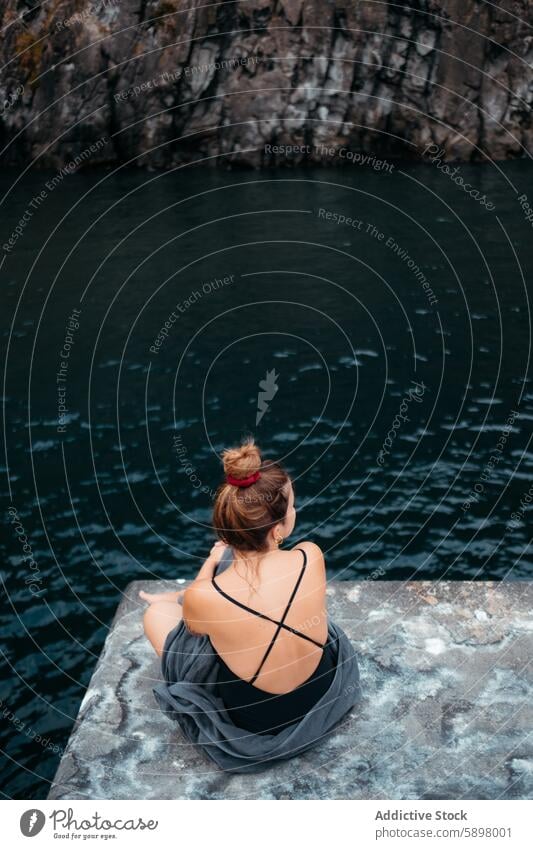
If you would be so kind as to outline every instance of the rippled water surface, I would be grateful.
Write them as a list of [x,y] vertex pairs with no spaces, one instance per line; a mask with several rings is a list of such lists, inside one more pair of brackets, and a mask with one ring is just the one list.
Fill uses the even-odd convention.
[[[524,499],[532,482],[533,391],[530,379],[530,306],[533,234],[516,196],[533,193],[533,171],[521,162],[500,167],[461,166],[461,174],[496,206],[490,212],[433,166],[395,166],[390,173],[362,169],[248,172],[182,169],[169,174],[88,172],[68,177],[36,210],[29,206],[51,174],[24,175],[2,173],[0,188],[9,192],[2,234],[5,241],[29,207],[33,214],[1,268],[6,451],[3,455],[2,571],[6,598],[1,625],[5,766],[4,794],[44,796],[65,742],[121,594],[131,579],[193,576],[210,546],[210,505],[220,474],[217,452],[252,430],[268,456],[282,458],[295,479],[298,513],[297,540],[308,536],[324,547],[330,578],[508,579],[532,576],[531,515]],[[259,384],[271,370],[277,390],[256,425]],[[14,526],[15,511],[37,564],[30,568]]]

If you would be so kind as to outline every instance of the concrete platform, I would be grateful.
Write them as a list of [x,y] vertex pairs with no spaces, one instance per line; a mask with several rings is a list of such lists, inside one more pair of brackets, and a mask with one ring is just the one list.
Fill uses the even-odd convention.
[[142,632],[142,609],[137,599],[137,590],[158,591],[177,588],[172,582],[134,582],[127,587],[85,697],[50,792],[50,799],[462,799],[531,798],[533,794],[533,694],[531,664],[533,653],[533,582],[375,582],[331,582],[328,591],[331,616],[342,626],[358,648],[364,696],[356,711],[318,748],[258,775],[228,776],[184,740],[177,724],[159,712],[150,689],[159,676],[159,663]]

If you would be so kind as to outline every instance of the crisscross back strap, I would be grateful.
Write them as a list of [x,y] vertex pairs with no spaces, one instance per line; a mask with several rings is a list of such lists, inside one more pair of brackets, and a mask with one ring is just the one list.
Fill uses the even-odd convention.
[[299,637],[308,641],[321,648],[325,647],[322,644],[305,634],[285,624],[285,620],[288,614],[297,592],[304,574],[307,563],[307,559],[306,552],[302,549],[296,549],[302,552],[304,559],[301,570],[282,617],[279,621],[248,606],[242,603],[228,594],[219,586],[215,580],[215,576],[212,577],[212,583],[216,590],[226,599],[242,609],[258,617],[273,623],[277,626],[276,630],[259,666],[255,674],[249,682],[251,685],[255,682],[271,652],[278,636],[282,629],[289,631]]

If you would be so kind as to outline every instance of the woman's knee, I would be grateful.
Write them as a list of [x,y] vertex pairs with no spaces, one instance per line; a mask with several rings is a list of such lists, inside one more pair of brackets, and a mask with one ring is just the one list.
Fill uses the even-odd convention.
[[159,654],[161,653],[166,637],[171,630],[178,624],[181,619],[181,606],[167,602],[154,602],[147,607],[144,613],[143,620],[144,633]]
[[151,621],[154,616],[158,615],[158,610],[161,604],[160,602],[153,602],[147,606],[144,612],[143,619],[144,622]]
[[169,614],[173,613],[177,616],[178,610],[169,610],[169,604],[165,602],[154,602],[147,607],[144,613],[143,622],[145,632],[150,629],[155,625],[164,621],[167,622],[170,618]]

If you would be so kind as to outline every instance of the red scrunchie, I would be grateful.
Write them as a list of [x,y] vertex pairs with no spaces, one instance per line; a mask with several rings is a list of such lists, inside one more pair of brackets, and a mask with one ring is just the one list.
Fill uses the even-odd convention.
[[230,485],[240,487],[247,487],[251,485],[257,481],[261,476],[259,471],[258,471],[246,478],[239,479],[234,477],[228,474],[225,481]]

